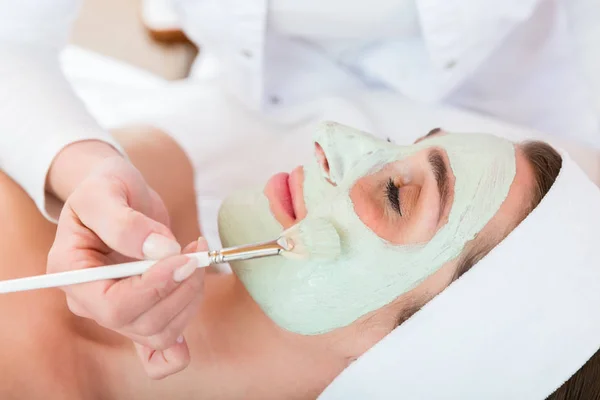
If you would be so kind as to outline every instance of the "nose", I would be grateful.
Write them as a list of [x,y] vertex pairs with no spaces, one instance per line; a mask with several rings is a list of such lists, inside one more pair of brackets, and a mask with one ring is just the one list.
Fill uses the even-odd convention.
[[319,143],[315,142],[315,149],[314,151],[315,157],[320,167],[324,177],[328,182],[334,186],[338,186],[331,180],[330,173],[330,169],[329,162],[325,153],[323,149]]
[[388,143],[364,132],[333,122],[325,122],[318,128],[315,140],[315,148],[314,152],[317,161],[325,178],[333,185],[337,185],[341,183],[348,171],[353,168],[360,159],[376,150],[386,147]]

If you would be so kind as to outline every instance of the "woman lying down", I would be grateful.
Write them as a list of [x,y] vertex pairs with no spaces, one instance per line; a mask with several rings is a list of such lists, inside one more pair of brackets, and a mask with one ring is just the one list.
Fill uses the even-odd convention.
[[[316,399],[339,374],[341,384],[346,374],[362,375],[357,366],[381,345],[392,360],[395,352],[387,338],[370,351],[382,338],[419,324],[419,315],[435,312],[435,306],[463,280],[476,273],[480,262],[533,213],[555,182],[565,160],[552,148],[543,142],[515,143],[490,135],[449,133],[436,129],[411,146],[399,146],[334,123],[324,123],[315,137],[315,158],[288,174],[276,174],[261,188],[230,195],[220,210],[219,227],[223,245],[230,246],[274,239],[285,229],[307,218],[326,218],[336,227],[341,239],[342,253],[332,261],[298,260],[276,257],[233,263],[234,274],[206,273],[204,281],[204,302],[186,334],[192,362],[184,371],[162,380],[150,380],[140,365],[130,341],[86,319],[70,313],[61,290],[45,290],[0,296],[1,399]],[[164,199],[169,210],[173,231],[181,242],[189,242],[199,235],[191,168],[183,153],[166,134],[149,130],[140,141],[139,132],[114,134],[145,178]],[[46,256],[55,234],[55,226],[46,221],[21,189],[5,176],[1,176],[0,279],[44,273]],[[580,363],[565,376],[552,375],[550,384],[539,382],[540,393],[519,391],[519,379],[502,378],[501,371],[519,369],[472,366],[475,374],[499,374],[500,387],[511,387],[517,398],[587,399],[600,397],[600,356],[594,355],[600,343],[594,343],[576,359]],[[445,390],[454,384],[443,379],[423,377],[423,394],[432,392],[426,381],[443,382],[437,395],[416,395],[420,398],[495,398],[478,389],[463,391],[461,397],[454,397]],[[397,361],[401,367],[394,372],[400,380],[418,366],[419,357]],[[410,382],[394,386],[388,398],[414,398]],[[441,329],[424,335],[434,335],[423,351],[452,338]],[[467,335],[486,335],[491,326],[454,327]],[[477,387],[479,375],[452,379],[458,386]],[[494,342],[485,345],[510,359],[512,350]],[[336,382],[328,398],[366,398],[357,393],[336,396]],[[520,316],[518,307],[510,313],[525,322],[536,318],[534,314]],[[461,360],[460,346],[446,355],[450,360]],[[169,171],[153,163],[159,153]],[[466,300],[466,304],[485,302],[484,295]],[[462,312],[459,308],[453,318],[460,325]],[[504,293],[504,300],[510,308],[510,293]],[[461,346],[473,346],[473,340],[463,340]],[[551,370],[553,365],[543,365],[536,370]],[[543,336],[529,348],[545,341]],[[185,250],[195,251],[195,242]],[[434,360],[427,364],[435,371]]]

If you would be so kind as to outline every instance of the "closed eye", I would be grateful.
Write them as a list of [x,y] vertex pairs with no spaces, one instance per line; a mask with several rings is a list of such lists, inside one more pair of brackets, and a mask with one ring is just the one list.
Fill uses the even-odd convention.
[[390,178],[387,182],[385,192],[386,190],[386,196],[392,208],[402,217],[402,213],[400,205],[399,192],[399,188],[395,185],[394,181]]

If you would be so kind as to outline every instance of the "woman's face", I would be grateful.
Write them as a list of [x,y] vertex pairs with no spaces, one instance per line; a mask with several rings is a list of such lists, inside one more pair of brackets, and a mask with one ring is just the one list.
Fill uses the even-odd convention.
[[324,123],[315,136],[315,156],[312,162],[291,171],[274,175],[262,190],[242,192],[227,199],[221,208],[219,222],[223,245],[230,246],[275,239],[284,230],[306,218],[327,218],[340,233],[342,249],[340,256],[333,261],[293,260],[277,257],[234,263],[232,267],[250,294],[268,316],[280,326],[293,332],[304,334],[324,333],[348,325],[366,315],[391,303],[400,296],[426,284],[447,285],[452,272],[449,266],[460,254],[466,243],[474,238],[494,216],[508,196],[516,174],[515,148],[511,142],[489,135],[449,134],[439,133],[412,146],[398,146],[336,123]]

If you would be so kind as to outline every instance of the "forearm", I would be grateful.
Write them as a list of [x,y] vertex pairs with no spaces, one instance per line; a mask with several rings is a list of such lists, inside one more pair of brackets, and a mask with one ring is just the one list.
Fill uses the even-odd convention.
[[[28,45],[18,48],[0,41],[0,83],[6,96],[0,96],[0,132],[4,132],[0,137],[0,168],[20,185],[33,198],[41,212],[49,219],[56,220],[61,205],[46,197],[46,184],[50,167],[54,161],[59,161],[58,165],[63,165],[63,161],[57,160],[57,155],[65,151],[71,159],[73,149],[66,150],[71,144],[91,140],[110,143],[105,145],[94,146],[84,145],[76,153],[82,153],[77,162],[83,165],[73,167],[85,172],[97,157],[104,157],[110,144],[118,148],[117,144],[105,130],[99,126],[76,95],[60,69],[55,54],[51,49]],[[49,188],[58,195],[59,200],[64,195],[62,186],[57,186],[53,177]],[[76,178],[81,173],[73,172]],[[56,171],[63,171],[62,166]],[[92,151],[91,147],[98,148]]]
[[[58,54],[66,42],[70,26],[76,14],[80,0],[64,0],[42,4],[36,0],[0,0],[0,86],[2,90],[0,96],[0,168],[23,188],[35,202],[41,212],[49,219],[56,219],[61,204],[47,193],[53,193],[60,201],[72,191],[72,186],[86,174],[98,160],[117,153],[118,146],[107,132],[91,116],[63,74],[58,61]],[[56,166],[50,176],[51,165]]]

